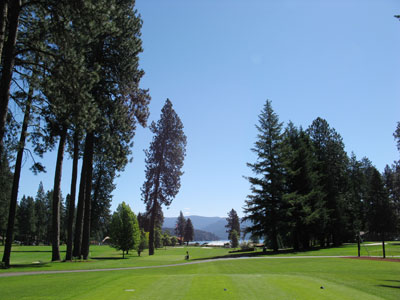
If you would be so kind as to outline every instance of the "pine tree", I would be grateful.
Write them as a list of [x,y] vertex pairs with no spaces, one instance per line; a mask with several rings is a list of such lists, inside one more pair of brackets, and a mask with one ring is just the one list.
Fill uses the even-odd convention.
[[35,227],[36,219],[34,205],[34,200],[31,196],[25,197],[25,194],[21,200],[17,212],[18,232],[19,238],[24,244],[31,245],[34,241],[35,233],[36,229]]
[[228,229],[226,231],[228,234],[228,238],[230,241],[232,231],[235,230],[238,235],[239,233],[239,238],[240,236],[240,231],[241,233],[240,226],[240,221],[236,211],[233,208],[228,214],[228,218],[226,218],[227,223],[228,224],[224,226]]
[[385,168],[383,175],[385,186],[389,196],[389,199],[394,209],[394,211],[397,221],[397,232],[400,232],[400,161],[396,161],[391,167],[387,166]]
[[254,224],[247,228],[247,232],[264,237],[271,242],[274,251],[278,251],[278,237],[281,224],[282,214],[282,197],[284,185],[283,176],[283,168],[281,155],[282,147],[282,136],[281,132],[282,126],[272,108],[271,102],[268,99],[259,117],[259,123],[256,127],[259,133],[258,138],[252,150],[257,156],[257,162],[248,164],[255,176],[247,178],[251,185],[251,193],[247,198],[244,209],[245,215],[244,220],[249,220]]
[[37,244],[45,242],[47,229],[46,219],[49,214],[46,207],[46,197],[42,182],[40,182],[37,193],[35,198],[35,202],[36,228],[36,236]]
[[395,230],[395,221],[393,209],[389,200],[388,194],[384,186],[384,181],[383,183],[382,177],[378,170],[373,168],[369,183],[369,187],[366,201],[368,206],[368,227],[370,232],[378,234],[381,238],[383,250],[383,256],[385,259],[385,242],[387,237],[389,233],[393,233]]
[[310,245],[310,241],[315,233],[315,226],[317,225],[320,214],[319,210],[316,206],[318,199],[322,196],[317,183],[318,176],[313,169],[315,165],[315,161],[313,153],[313,148],[308,134],[301,128],[297,128],[290,122],[284,132],[283,155],[285,179],[285,192],[283,196],[286,229],[290,240],[286,243],[293,246],[295,250],[302,248],[307,249]]
[[187,244],[188,246],[190,241],[193,241],[194,237],[194,228],[190,218],[189,217],[186,221],[184,231],[184,240]]
[[318,226],[320,228],[319,237],[321,246],[332,243],[336,246],[340,245],[343,239],[342,232],[344,225],[343,215],[345,187],[346,185],[346,171],[348,158],[344,148],[341,136],[332,128],[329,125],[327,121],[321,118],[316,118],[307,131],[310,136],[315,151],[316,163],[316,171],[318,174],[318,183],[324,196],[320,198],[317,205],[320,210],[321,217]]
[[150,145],[149,150],[145,151],[146,157],[146,180],[142,188],[142,197],[151,214],[150,221],[149,252],[150,256],[154,254],[154,233],[156,218],[162,205],[169,206],[180,189],[180,178],[183,173],[181,170],[185,155],[186,141],[186,137],[183,132],[183,125],[179,117],[172,107],[171,101],[168,98],[162,110],[160,120],[156,123],[152,122],[150,129],[154,135],[153,139]]
[[186,220],[184,216],[183,215],[182,211],[180,211],[180,214],[178,218],[177,219],[176,223],[175,232],[180,239],[180,243],[182,243],[184,238],[185,230]]

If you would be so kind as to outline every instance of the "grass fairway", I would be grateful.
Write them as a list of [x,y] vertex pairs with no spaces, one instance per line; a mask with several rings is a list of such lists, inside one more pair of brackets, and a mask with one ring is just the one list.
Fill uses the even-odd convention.
[[151,269],[42,275],[0,278],[0,299],[7,299],[194,299],[339,299],[399,299],[400,281],[400,264],[396,262],[368,261],[334,258],[279,258],[275,259],[261,258],[209,262],[201,264]]
[[[0,277],[0,299],[155,299],[328,299],[399,299],[400,289],[400,262],[358,260],[338,258],[288,258],[286,254],[281,256],[265,256],[247,259],[219,260],[197,264],[158,268],[94,272],[29,275],[17,277]],[[186,248],[170,248],[156,251],[156,255],[139,257],[131,256],[127,259],[118,259],[119,253],[108,247],[92,247],[93,254],[106,259],[95,259],[82,263],[45,263],[36,269],[31,265],[32,261],[42,254],[44,259],[50,255],[49,248],[21,248],[19,253],[13,253],[15,267],[8,270],[1,270],[1,273],[13,271],[87,269],[140,266],[151,266],[182,263]],[[228,252],[226,249],[208,249],[189,247],[191,258],[195,260],[215,256],[222,256]],[[338,248],[315,251],[308,253],[297,253],[297,255],[348,255],[357,248],[353,245],[348,245]]]

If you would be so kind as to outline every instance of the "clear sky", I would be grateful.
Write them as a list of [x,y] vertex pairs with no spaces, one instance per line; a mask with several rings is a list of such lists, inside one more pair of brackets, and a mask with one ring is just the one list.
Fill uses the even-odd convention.
[[[325,118],[342,136],[348,153],[354,152],[358,158],[368,157],[379,170],[400,157],[392,134],[400,117],[400,22],[392,16],[400,13],[400,2],[396,0],[304,0],[300,1],[246,0],[206,0],[198,1],[176,0],[136,0],[137,8],[143,19],[142,36],[144,51],[141,55],[141,67],[146,73],[142,81],[142,88],[149,88],[152,97],[150,120],[158,120],[162,107],[167,97],[171,100],[185,127],[188,143],[181,189],[169,209],[164,209],[165,217],[177,216],[181,209],[186,215],[225,216],[232,207],[243,217],[242,209],[250,184],[242,177],[251,174],[245,162],[254,162],[255,158],[250,149],[255,141],[257,133],[255,125],[266,99],[272,100],[273,107],[282,122],[292,121],[306,129],[316,117]],[[140,190],[144,180],[144,149],[148,148],[152,136],[149,129],[138,128],[134,141],[133,160],[117,180],[112,209],[125,200],[136,213],[144,210]],[[53,184],[55,152],[44,156],[48,174],[34,176],[28,171],[29,163],[25,164],[21,180],[20,197],[24,194],[35,196],[40,179],[47,191]],[[62,190],[64,196],[69,192],[71,164],[69,160],[64,163]]]

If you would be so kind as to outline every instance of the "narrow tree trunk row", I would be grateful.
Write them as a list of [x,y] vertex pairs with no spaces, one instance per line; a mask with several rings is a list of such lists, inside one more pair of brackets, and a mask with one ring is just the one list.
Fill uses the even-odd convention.
[[29,122],[32,102],[33,96],[33,89],[30,85],[24,116],[23,123],[20,136],[19,147],[14,171],[13,182],[11,197],[9,212],[7,230],[6,237],[6,241],[2,260],[7,268],[10,264],[10,258],[14,232],[15,218],[17,203],[19,185],[23,155],[27,133],[28,124]]
[[84,259],[88,259],[89,254],[90,240],[90,234],[91,212],[91,198],[92,184],[93,162],[94,140],[94,136],[93,132],[88,133],[86,142],[88,143],[87,164],[86,178],[85,191],[85,202],[84,217],[84,221],[82,239],[82,244],[81,253]]
[[85,146],[82,165],[81,169],[80,182],[78,200],[77,209],[77,213],[75,225],[74,243],[73,254],[74,257],[81,258],[82,233],[85,202],[85,190],[86,180],[87,158],[86,160],[88,149],[88,145],[85,141]]
[[67,245],[66,256],[66,260],[72,260],[73,240],[73,225],[75,209],[76,188],[77,178],[78,167],[79,151],[79,138],[76,132],[74,136],[73,163],[71,183],[70,197],[68,213]]
[[60,253],[59,249],[60,239],[60,217],[61,187],[62,167],[64,155],[64,151],[66,142],[67,129],[65,125],[60,135],[60,139],[59,144],[57,156],[56,167],[54,181],[53,195],[52,212],[52,261],[60,261]]

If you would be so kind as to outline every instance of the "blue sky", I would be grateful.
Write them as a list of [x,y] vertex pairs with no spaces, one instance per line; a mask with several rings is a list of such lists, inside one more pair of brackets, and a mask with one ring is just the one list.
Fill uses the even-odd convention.
[[[142,39],[144,51],[141,55],[141,66],[146,73],[142,81],[142,88],[149,88],[152,97],[150,120],[158,120],[162,107],[167,97],[171,100],[185,127],[188,143],[181,189],[169,209],[164,209],[164,216],[177,216],[181,209],[186,215],[225,216],[232,207],[242,216],[242,209],[250,184],[242,177],[251,174],[245,163],[256,160],[250,149],[257,138],[255,124],[266,99],[272,100],[273,107],[283,123],[290,121],[307,128],[316,117],[325,118],[342,136],[348,153],[354,151],[358,158],[368,157],[379,170],[399,159],[393,136],[396,124],[400,119],[400,22],[392,16],[400,13],[400,2],[394,0],[298,1],[214,0],[188,1],[136,0],[137,8],[143,19]],[[152,135],[148,129],[138,128],[134,141],[133,160],[117,180],[112,209],[125,200],[135,212],[144,211],[140,190],[144,180],[144,149],[148,148]],[[48,173],[37,177],[29,173],[27,162],[22,173],[20,194],[35,195],[39,182],[43,181],[46,190],[52,188],[54,172],[55,152],[45,156]],[[64,161],[62,190],[64,195],[68,193],[72,161]]]

